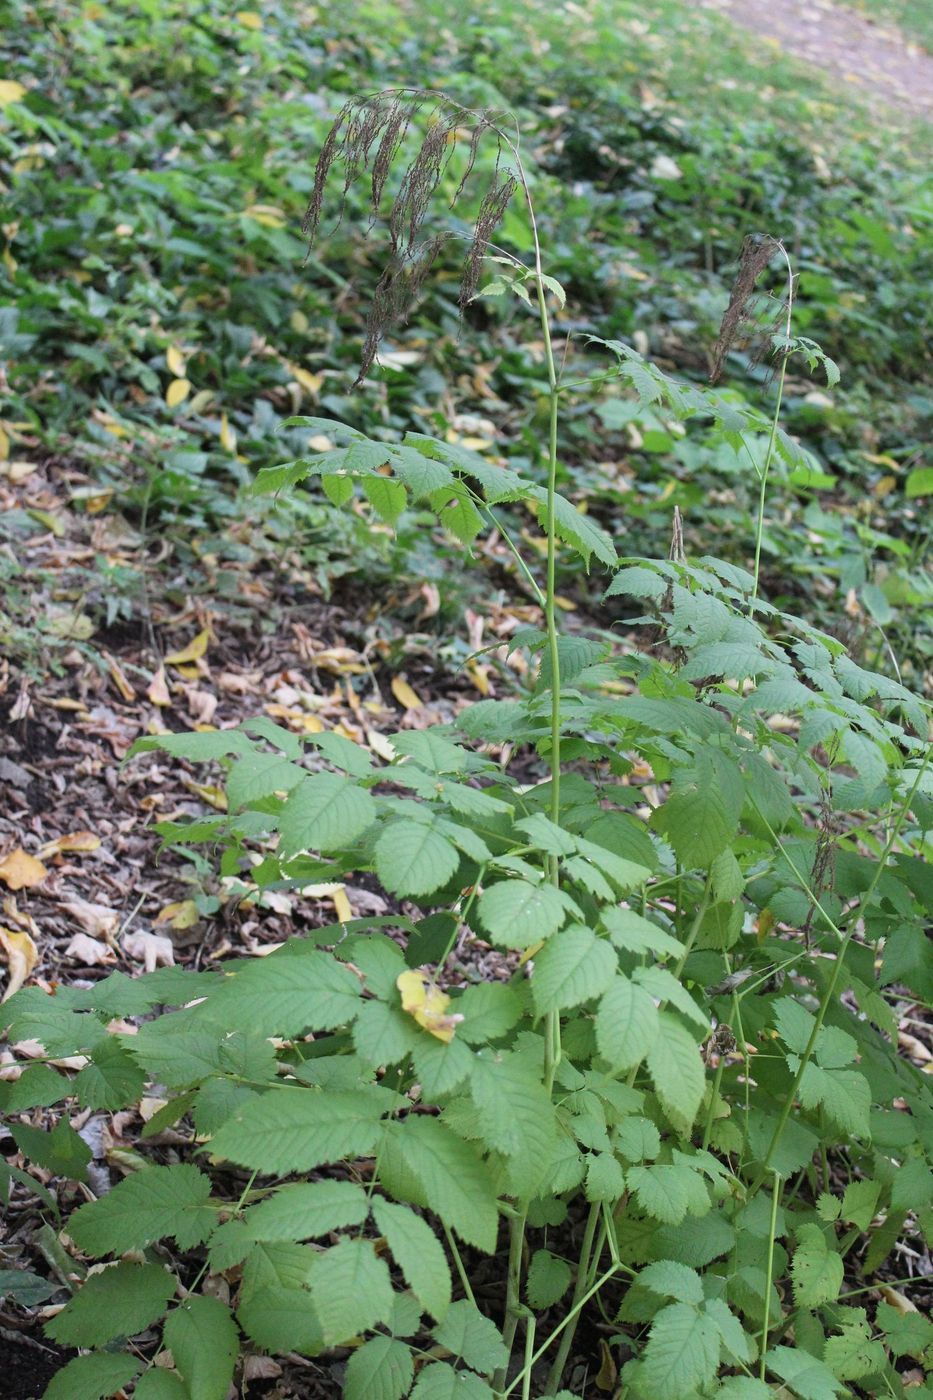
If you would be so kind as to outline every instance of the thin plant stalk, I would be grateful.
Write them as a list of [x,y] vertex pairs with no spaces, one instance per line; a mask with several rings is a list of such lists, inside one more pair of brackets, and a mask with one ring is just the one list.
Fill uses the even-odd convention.
[[592,1203],[588,1216],[580,1252],[576,1282],[570,1310],[566,1321],[571,1324],[565,1327],[559,1348],[550,1369],[542,1395],[546,1396],[555,1394],[560,1385],[563,1374],[575,1336],[582,1300],[591,1286],[591,1266],[595,1233],[602,1212],[600,1203]]
[[774,1267],[774,1251],[778,1212],[780,1201],[780,1186],[782,1178],[779,1173],[773,1172],[772,1205],[770,1221],[765,1292],[761,1344],[760,1367],[760,1379],[764,1383],[766,1375],[766,1358],[770,1321],[770,1309]]
[[[843,932],[825,910],[814,892],[810,891],[784,846],[758,808],[759,813],[795,876],[801,884],[830,928],[840,939],[834,966],[815,1016],[812,1030],[800,1059],[800,1063],[778,1119],[757,1180],[753,1183],[750,1194],[756,1194],[771,1169],[771,1165],[797,1097],[801,1083],[811,1060],[827,1013],[835,995],[848,949],[857,928],[856,920],[852,920],[847,931]],[[867,907],[887,865],[887,859],[900,833],[931,757],[931,748],[928,747],[910,790],[902,803],[871,881],[860,902],[862,909]]]
[[[509,1220],[510,1245],[507,1270],[505,1320],[503,1330],[503,1337],[506,1349],[511,1354],[519,1319],[524,1312],[520,1296],[525,1227],[527,1212],[527,1206],[515,1213]],[[499,1390],[505,1383],[508,1367],[508,1360],[496,1373],[492,1381],[494,1389]]]
[[[759,588],[761,558],[768,479],[773,460],[782,406],[788,356],[786,347],[782,356],[777,383],[777,395],[765,458],[759,473],[759,493],[757,511],[755,549],[753,572],[752,605],[757,599]],[[787,253],[782,243],[778,242],[777,246],[785,260],[788,273],[788,286],[785,328],[786,339],[790,341],[792,324],[794,284],[793,270]]]

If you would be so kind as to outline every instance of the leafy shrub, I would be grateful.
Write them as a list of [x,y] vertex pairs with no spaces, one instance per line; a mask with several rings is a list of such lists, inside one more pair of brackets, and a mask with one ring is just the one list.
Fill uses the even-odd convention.
[[[392,914],[320,928],[266,956],[200,974],[167,968],[133,980],[115,972],[91,989],[23,990],[8,1005],[11,1039],[39,1041],[48,1056],[2,1089],[8,1114],[64,1101],[114,1112],[155,1091],[163,1101],[142,1138],[175,1128],[175,1147],[139,1159],[123,1181],[64,1222],[76,1250],[110,1266],[90,1274],[47,1328],[53,1341],[94,1349],[67,1365],[46,1392],[48,1400],[106,1396],[135,1380],[136,1400],[225,1400],[240,1346],[315,1356],[346,1345],[349,1400],[560,1394],[578,1321],[596,1309],[610,1325],[609,1368],[633,1400],[836,1396],[852,1381],[869,1394],[903,1394],[897,1359],[928,1354],[929,1334],[894,1308],[853,1306],[906,1229],[931,1232],[933,1099],[926,1079],[899,1056],[890,987],[928,996],[930,884],[921,859],[933,812],[925,707],[903,686],[854,663],[837,640],[759,596],[759,577],[723,560],[621,558],[605,532],[557,492],[561,394],[545,300],[563,289],[535,266],[497,264],[491,296],[514,292],[540,313],[548,384],[548,484],[425,434],[380,442],[333,420],[292,419],[334,440],[333,449],[262,471],[256,492],[286,491],[317,477],[331,502],[344,506],[357,488],[390,526],[413,499],[465,546],[505,511],[535,513],[548,535],[545,583],[521,560],[546,622],[514,636],[537,680],[525,695],[475,704],[453,725],[391,735],[377,757],[334,732],[298,737],[263,718],[231,730],[149,737],[135,747],[223,766],[229,814],[161,830],[165,840],[219,846],[222,871],[250,888],[296,887],[370,870],[396,906]],[[727,395],[678,383],[621,342],[605,341],[618,380],[682,420],[701,418],[749,451],[764,492],[772,452],[805,463],[792,438]],[[652,643],[636,655],[556,626],[557,544],[612,571],[606,592],[642,612]],[[82,1180],[89,1153],[63,1112],[51,1133],[14,1123],[17,1146],[37,1165]],[[477,1255],[495,1256],[505,1302],[492,1318],[473,1290]],[[452,958],[463,941],[496,949],[494,976]],[[162,1322],[161,1365],[123,1342]],[[513,146],[487,117],[521,189],[529,189]],[[502,753],[538,756],[537,776],[511,771]],[[73,1055],[86,1061],[72,1076],[55,1065]],[[779,341],[781,364],[801,343]]]

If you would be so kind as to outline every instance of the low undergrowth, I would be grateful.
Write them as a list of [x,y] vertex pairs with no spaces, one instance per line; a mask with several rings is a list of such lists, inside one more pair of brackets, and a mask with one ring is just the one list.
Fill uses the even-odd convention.
[[[462,299],[513,297],[539,320],[546,475],[493,463],[465,445],[420,432],[372,437],[334,418],[291,418],[285,430],[325,440],[320,450],[259,472],[253,493],[292,492],[318,478],[331,505],[345,510],[358,491],[388,527],[413,503],[468,554],[481,533],[497,529],[539,606],[543,625],[512,636],[528,684],[509,699],[479,701],[451,725],[384,736],[368,750],[331,730],[301,738],[262,717],[234,729],[148,736],[133,749],[221,767],[227,814],[160,829],[167,843],[211,847],[239,894],[341,883],[350,871],[372,873],[394,912],[320,928],[263,957],[200,973],[166,968],[133,980],[116,972],[89,989],[21,990],[7,1006],[10,1039],[45,1051],[1,1092],[20,1152],[43,1170],[82,1181],[90,1152],[68,1120],[74,1108],[145,1109],[141,1139],[116,1187],[59,1221],[73,1262],[74,1297],[46,1323],[51,1340],[85,1349],[48,1387],[46,1400],[98,1399],[130,1386],[135,1400],[224,1400],[243,1353],[346,1354],[344,1393],[352,1400],[479,1400],[614,1392],[631,1400],[922,1395],[933,1329],[883,1272],[898,1243],[931,1235],[933,1103],[928,1079],[898,1054],[897,1002],[930,995],[928,843],[933,814],[928,708],[897,680],[856,663],[837,639],[764,595],[760,553],[771,468],[809,469],[807,453],[771,418],[726,392],[680,381],[619,339],[595,341],[596,375],[688,434],[694,427],[747,459],[758,504],[753,568],[707,556],[640,557],[559,492],[561,415],[576,386],[563,379],[551,311],[565,300],[538,243],[533,190],[509,127],[433,95],[396,92],[346,108],[320,161],[311,214],[319,209],[331,163],[370,179],[373,217],[387,217],[390,244],[371,325],[376,338],[438,250],[422,236],[447,175],[469,203],[476,252],[485,256],[513,185],[524,200],[534,256],[526,263],[497,249],[485,283],[469,257]],[[609,631],[560,633],[558,544],[603,574],[598,589],[636,615],[643,648],[623,653]],[[836,374],[817,344],[795,336],[791,306],[770,344],[782,390],[792,355]],[[581,1325],[599,1342],[596,1378],[570,1367]],[[16,1119],[35,1107],[56,1110],[47,1132]],[[524,550],[525,522],[543,532],[543,557]],[[750,245],[758,275],[781,245]],[[43,1191],[34,1175],[13,1166],[14,1181]]]

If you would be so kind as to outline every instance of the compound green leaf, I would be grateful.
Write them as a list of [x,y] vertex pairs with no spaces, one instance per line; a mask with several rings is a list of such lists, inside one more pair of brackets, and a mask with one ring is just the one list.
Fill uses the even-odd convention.
[[498,1222],[497,1200],[491,1176],[473,1145],[461,1139],[438,1120],[425,1117],[411,1117],[387,1124],[380,1155],[380,1175],[383,1188],[398,1200],[431,1209],[466,1242],[487,1253],[495,1250]]
[[401,896],[421,896],[440,888],[450,880],[459,865],[459,856],[454,845],[430,824],[403,819],[389,824],[377,840],[375,848],[376,871],[383,886],[391,893]]
[[377,808],[372,795],[349,778],[335,773],[326,772],[306,777],[290,792],[280,815],[281,852],[287,859],[307,850],[329,852],[352,845],[375,820]]
[[393,1292],[387,1263],[376,1254],[373,1244],[369,1240],[345,1238],[318,1257],[311,1272],[310,1289],[316,1313],[321,1325],[325,1343],[333,1345],[388,1321],[393,1310]]
[[562,930],[550,938],[535,959],[532,980],[532,995],[538,1014],[576,1006],[600,995],[617,970],[618,958],[610,943],[582,925],[574,925]]
[[171,1350],[175,1367],[184,1379],[190,1400],[225,1400],[231,1383],[239,1349],[239,1333],[227,1307],[215,1296],[191,1296],[169,1314],[164,1327],[164,1343]]
[[67,1230],[79,1248],[95,1257],[143,1248],[161,1238],[174,1238],[181,1249],[189,1249],[206,1240],[217,1222],[217,1212],[209,1202],[211,1187],[210,1179],[190,1163],[168,1166],[150,1166],[124,1179],[102,1198],[80,1207],[70,1219]]
[[425,1311],[439,1321],[445,1316],[451,1302],[451,1276],[445,1253],[436,1235],[426,1222],[407,1206],[391,1203],[378,1197],[373,1202],[373,1216],[408,1284]]
[[474,1369],[482,1373],[492,1372],[508,1362],[508,1352],[498,1327],[467,1300],[460,1300],[451,1305],[444,1320],[432,1330],[435,1339],[457,1357],[461,1358]]
[[834,1301],[837,1297],[843,1280],[844,1266],[842,1256],[831,1248],[821,1228],[813,1222],[799,1226],[797,1233],[798,1242],[791,1266],[795,1302],[798,1307],[813,1308]]
[[639,1064],[655,1043],[659,1029],[659,1014],[651,997],[621,973],[617,973],[601,998],[596,1018],[596,1039],[599,1053],[615,1071],[629,1070]]
[[457,1370],[446,1362],[432,1362],[421,1371],[411,1395],[411,1400],[494,1400],[494,1393],[485,1381],[471,1371]]
[[572,1282],[573,1272],[568,1262],[545,1249],[539,1249],[533,1255],[527,1272],[525,1288],[529,1303],[538,1312],[551,1307],[563,1297]]
[[498,946],[520,950],[549,937],[561,926],[565,917],[565,910],[557,889],[549,883],[533,884],[525,879],[509,879],[491,886],[483,892],[478,903],[480,921]]
[[45,1324],[45,1332],[54,1340],[67,1345],[90,1347],[102,1346],[119,1337],[133,1337],[144,1330],[161,1316],[175,1291],[175,1279],[168,1271],[156,1265],[121,1262],[90,1276],[62,1311]]
[[687,1129],[692,1125],[703,1099],[705,1084],[705,1069],[696,1040],[677,1017],[663,1011],[658,1014],[659,1033],[647,1053],[646,1061],[658,1097],[665,1112],[675,1127]]
[[400,1400],[408,1393],[414,1373],[411,1349],[403,1342],[386,1336],[376,1336],[367,1341],[352,1354],[347,1364],[345,1387],[345,1400]]
[[92,1353],[74,1358],[55,1374],[45,1391],[43,1400],[107,1400],[136,1376],[142,1367],[142,1362],[124,1353],[105,1353]]
[[720,1339],[718,1330],[712,1320],[688,1304],[677,1302],[661,1310],[655,1317],[639,1370],[640,1388],[658,1400],[681,1400],[695,1391],[709,1386],[715,1376],[720,1356]]
[[244,1216],[244,1223],[251,1238],[257,1240],[286,1240],[299,1241],[322,1236],[336,1229],[361,1224],[368,1214],[369,1204],[364,1190],[352,1181],[326,1180],[296,1183],[282,1187],[272,1196],[249,1209]]
[[381,1115],[390,1104],[379,1091],[330,1091],[326,1092],[282,1086],[244,1104],[213,1138],[210,1146],[213,1156],[270,1173],[307,1172],[327,1162],[370,1154],[379,1136]]

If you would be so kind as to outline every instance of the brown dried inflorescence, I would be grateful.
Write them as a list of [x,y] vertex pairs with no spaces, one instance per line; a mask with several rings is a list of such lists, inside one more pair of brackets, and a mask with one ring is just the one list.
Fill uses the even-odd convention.
[[329,174],[336,163],[343,166],[342,212],[348,193],[364,171],[369,172],[372,223],[379,217],[387,184],[402,146],[419,119],[424,119],[423,135],[410,163],[404,168],[386,217],[390,253],[370,306],[358,384],[364,379],[374,360],[381,339],[388,329],[404,321],[427,275],[452,232],[444,231],[425,238],[420,236],[433,199],[457,147],[460,132],[466,122],[472,124],[466,166],[449,207],[453,208],[463,195],[476,164],[477,153],[483,136],[489,133],[496,142],[496,163],[479,203],[461,279],[459,303],[463,308],[476,292],[482,258],[520,180],[514,173],[499,168],[503,151],[512,145],[490,112],[473,113],[437,94],[406,90],[394,90],[347,102],[329,131],[317,161],[313,189],[301,229],[313,243],[319,229]]
[[744,326],[748,324],[751,301],[759,278],[780,246],[777,241],[768,235],[755,234],[746,236],[743,242],[738,272],[731,291],[728,306],[723,316],[717,341],[714,348],[710,381],[715,383],[721,372],[725,358]]

